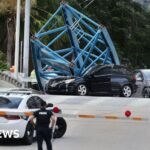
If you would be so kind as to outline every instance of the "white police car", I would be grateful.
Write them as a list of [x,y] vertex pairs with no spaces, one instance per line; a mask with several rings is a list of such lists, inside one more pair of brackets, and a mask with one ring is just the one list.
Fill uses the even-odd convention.
[[[19,138],[23,139],[25,144],[32,144],[33,140],[35,136],[35,131],[33,127],[29,121],[30,119],[29,117],[23,116],[18,115],[17,112],[33,112],[40,108],[42,100],[43,101],[44,101],[41,97],[40,95],[34,94],[33,95],[31,91],[25,91],[21,90],[23,91],[16,91],[0,92],[0,138],[6,138],[8,135],[8,138]],[[54,133],[54,138],[58,138],[62,137],[65,133],[67,128],[65,120],[61,117],[58,117],[57,119],[55,132]],[[62,112],[61,111],[61,110],[53,106],[53,104],[47,106],[49,107],[53,107],[53,112],[56,113]],[[7,115],[7,112],[15,114],[16,115]],[[5,130],[7,133],[4,134]],[[10,134],[12,134],[12,137],[11,136]]]

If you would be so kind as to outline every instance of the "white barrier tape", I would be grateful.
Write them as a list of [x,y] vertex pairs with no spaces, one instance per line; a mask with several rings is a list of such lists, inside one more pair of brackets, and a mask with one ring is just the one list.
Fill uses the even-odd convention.
[[[141,121],[145,121],[149,120],[148,118],[140,117],[121,117],[113,115],[103,115],[105,116],[100,115],[86,114],[54,114],[59,117],[74,118],[90,119],[100,119],[115,120],[130,120]],[[6,112],[0,111],[0,117],[9,116],[7,115],[12,116],[17,115],[21,116],[25,116],[29,117],[29,116],[33,115],[33,112]]]

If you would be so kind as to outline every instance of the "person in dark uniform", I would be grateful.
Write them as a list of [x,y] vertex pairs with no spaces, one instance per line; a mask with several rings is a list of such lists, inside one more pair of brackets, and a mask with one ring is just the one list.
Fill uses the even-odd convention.
[[[44,139],[45,141],[47,146],[47,150],[52,150],[52,145],[51,141],[52,135],[52,130],[55,124],[55,118],[53,114],[50,110],[46,110],[46,107],[47,105],[45,101],[44,100],[41,104],[41,109],[35,112],[34,113],[30,120],[31,123],[35,126],[36,130],[36,134],[37,140],[38,150],[43,150],[42,146],[43,142]],[[33,121],[36,117],[36,124],[34,124],[34,121]],[[51,123],[51,128],[49,127],[50,125],[50,121]]]

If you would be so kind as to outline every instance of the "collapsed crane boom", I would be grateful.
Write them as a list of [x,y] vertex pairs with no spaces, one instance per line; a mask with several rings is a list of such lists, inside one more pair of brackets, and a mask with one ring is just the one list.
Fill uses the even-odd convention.
[[[51,16],[45,24],[35,35],[31,40],[32,46],[33,57],[37,79],[40,90],[44,91],[45,87],[45,83],[51,78],[62,76],[81,76],[91,67],[98,64],[120,64],[118,56],[110,36],[106,28],[102,25],[97,23],[78,11],[67,4],[66,3],[62,3],[55,13]],[[55,46],[59,44],[61,46]]]

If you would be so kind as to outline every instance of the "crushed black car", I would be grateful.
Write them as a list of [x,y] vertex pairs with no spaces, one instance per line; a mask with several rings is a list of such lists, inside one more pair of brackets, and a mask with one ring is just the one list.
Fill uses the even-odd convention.
[[135,76],[132,71],[125,67],[120,65],[108,64],[110,65],[97,65],[93,67],[92,67],[81,77],[61,77],[49,80],[49,81],[46,85],[45,91],[49,94],[55,94],[53,93],[59,94],[64,93],[80,95],[82,96],[92,94],[98,94],[113,95],[117,95],[125,97],[131,97],[133,93],[135,93],[137,89],[137,85],[135,84],[136,80]]

